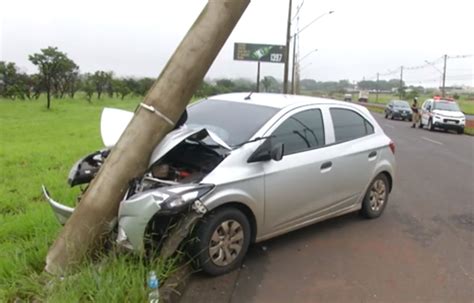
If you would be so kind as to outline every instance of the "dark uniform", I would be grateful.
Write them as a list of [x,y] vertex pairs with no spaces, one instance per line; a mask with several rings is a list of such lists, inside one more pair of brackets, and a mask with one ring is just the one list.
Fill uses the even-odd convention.
[[411,107],[413,114],[413,123],[412,128],[415,128],[417,123],[420,121],[420,116],[419,109],[417,103],[417,98],[415,97],[411,106]]

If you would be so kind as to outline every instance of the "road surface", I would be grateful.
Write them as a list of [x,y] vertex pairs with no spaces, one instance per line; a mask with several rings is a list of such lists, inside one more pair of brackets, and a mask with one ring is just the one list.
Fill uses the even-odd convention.
[[193,276],[182,298],[181,303],[248,302],[415,302],[474,302],[474,137],[410,128],[410,123],[383,119],[381,115],[375,115],[385,131],[396,143],[397,172],[396,183],[383,217],[373,220],[363,220],[356,214],[350,214],[311,226],[265,242],[251,246],[242,268],[222,277],[212,278],[197,273]]

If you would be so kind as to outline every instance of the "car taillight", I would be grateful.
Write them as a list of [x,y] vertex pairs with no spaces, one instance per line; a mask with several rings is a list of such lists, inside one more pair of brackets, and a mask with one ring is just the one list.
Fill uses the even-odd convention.
[[392,140],[391,142],[390,140],[389,147],[393,154],[395,154],[395,144]]

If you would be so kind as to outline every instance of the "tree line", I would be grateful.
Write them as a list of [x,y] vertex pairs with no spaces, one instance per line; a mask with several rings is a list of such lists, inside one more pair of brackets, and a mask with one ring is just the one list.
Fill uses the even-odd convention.
[[[0,61],[0,96],[14,100],[38,99],[41,94],[46,94],[47,108],[51,107],[51,98],[61,99],[65,97],[74,98],[80,90],[90,103],[95,94],[99,100],[104,95],[124,99],[127,95],[144,96],[156,80],[152,78],[116,77],[113,72],[100,70],[90,73],[81,73],[78,64],[68,57],[66,53],[62,52],[56,47],[48,47],[28,56],[29,61],[38,68],[38,73],[30,75],[21,71],[13,62]],[[246,79],[218,79],[213,81],[207,80],[203,81],[195,94],[198,97],[203,97],[232,92],[247,92],[256,90],[256,82]],[[312,79],[302,79],[300,83],[301,90],[327,92],[344,92],[352,90],[356,87],[347,80],[318,82]],[[390,90],[399,86],[400,82],[396,78],[388,81],[382,80],[377,83],[373,81],[361,81],[356,84],[359,89],[379,90]],[[281,93],[283,89],[282,82],[271,76],[264,76],[260,82],[260,91],[268,92]]]
[[[156,80],[152,78],[116,77],[113,72],[100,70],[93,73],[80,73],[79,65],[56,47],[50,47],[40,50],[40,52],[29,55],[28,60],[38,68],[38,73],[30,75],[20,70],[15,63],[11,62],[0,61],[0,96],[14,100],[19,99],[24,100],[38,99],[42,93],[46,94],[47,108],[51,108],[51,98],[61,99],[65,97],[74,98],[79,90],[90,103],[95,94],[99,100],[105,94],[111,97],[117,97],[124,99],[127,95],[144,96]],[[219,79],[215,81],[203,81],[196,93],[197,97],[204,97],[222,93],[251,91],[255,90],[255,83],[246,79]],[[279,92],[281,84],[274,77],[268,76],[263,78],[262,84],[266,92]]]

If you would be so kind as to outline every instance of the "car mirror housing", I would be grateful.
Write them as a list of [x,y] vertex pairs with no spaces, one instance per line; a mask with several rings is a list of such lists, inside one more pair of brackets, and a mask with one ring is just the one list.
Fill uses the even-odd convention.
[[274,146],[273,145],[271,138],[269,138],[262,143],[249,158],[247,161],[247,163],[259,162],[272,160],[279,161],[283,158],[284,147],[282,143],[279,143]]
[[276,161],[280,161],[283,157],[284,153],[284,145],[283,143],[279,143],[273,147],[271,151],[271,159]]

